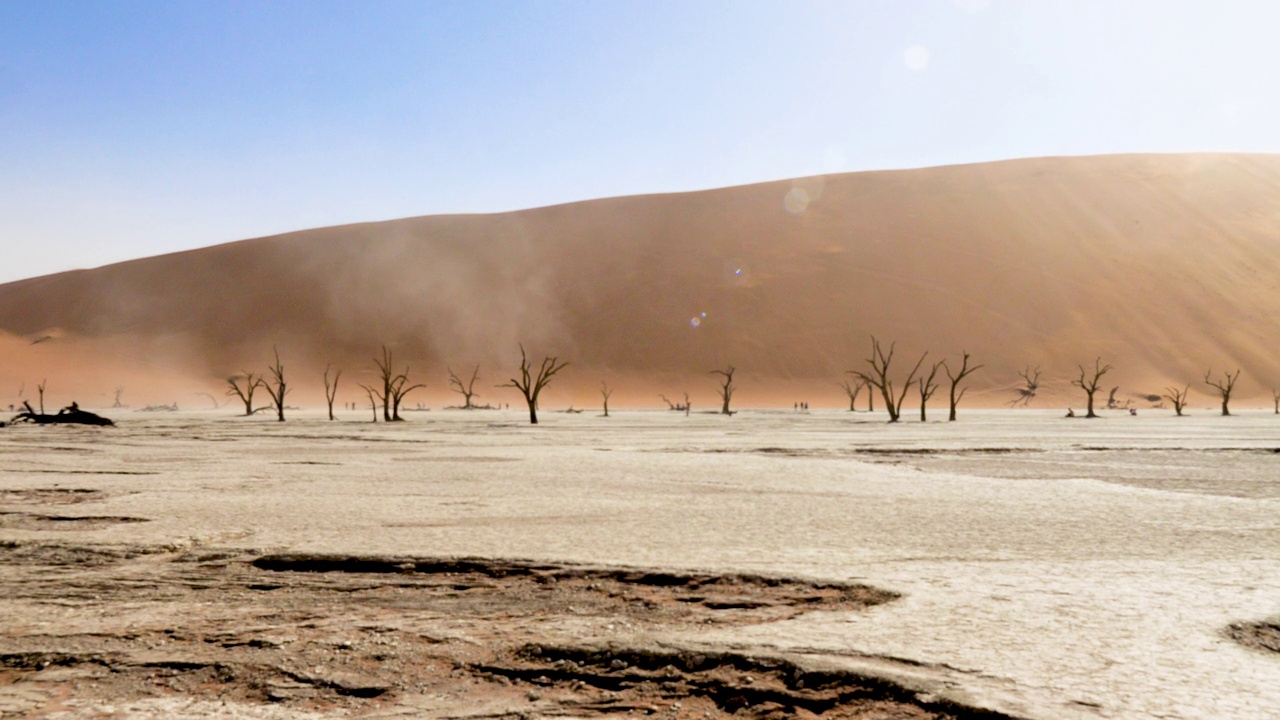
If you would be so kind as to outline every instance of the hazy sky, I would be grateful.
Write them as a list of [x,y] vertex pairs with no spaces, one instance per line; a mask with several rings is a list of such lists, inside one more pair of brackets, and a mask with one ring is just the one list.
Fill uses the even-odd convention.
[[1236,151],[1280,152],[1280,3],[1154,0],[864,0],[843,2],[646,0],[181,2],[0,0],[0,281],[310,227],[426,214],[501,211],[605,196],[700,189],[829,172],[948,164],[1027,156],[1129,152]]

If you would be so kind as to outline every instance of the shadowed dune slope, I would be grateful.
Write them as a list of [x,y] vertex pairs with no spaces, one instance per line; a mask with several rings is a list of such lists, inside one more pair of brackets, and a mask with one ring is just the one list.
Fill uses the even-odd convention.
[[[564,395],[586,401],[602,378],[623,390],[618,397],[651,404],[655,391],[695,390],[705,408],[715,387],[706,371],[731,364],[740,369],[741,404],[790,403],[800,389],[825,393],[821,404],[839,404],[838,381],[868,355],[869,335],[897,341],[901,360],[928,350],[933,360],[968,350],[986,367],[973,378],[975,404],[997,405],[1010,399],[1023,366],[1043,366],[1046,399],[1075,397],[1068,380],[1098,355],[1117,367],[1102,383],[1145,394],[1190,382],[1197,393],[1206,369],[1243,368],[1240,396],[1264,397],[1280,379],[1280,157],[1253,155],[1137,155],[1034,159],[914,170],[854,173],[689,193],[604,199],[493,215],[434,216],[309,230],[0,285],[0,330],[12,337],[0,346],[0,382],[34,381],[56,368],[110,385],[110,374],[159,367],[212,385],[241,367],[265,367],[274,343],[295,367],[366,366],[381,343],[390,343],[442,393],[444,366],[480,366],[486,388],[509,374],[521,341],[535,354],[556,353],[574,363],[558,382]],[[99,378],[88,368],[105,364],[115,368]]]

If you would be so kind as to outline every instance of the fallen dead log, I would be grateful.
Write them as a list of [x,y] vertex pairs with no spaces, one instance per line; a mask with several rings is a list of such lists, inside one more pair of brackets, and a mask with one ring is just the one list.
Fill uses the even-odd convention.
[[88,411],[81,410],[75,402],[53,414],[38,413],[31,407],[30,402],[24,402],[25,411],[13,417],[10,423],[29,422],[42,425],[47,424],[74,424],[98,426],[113,426],[114,422],[107,418]]

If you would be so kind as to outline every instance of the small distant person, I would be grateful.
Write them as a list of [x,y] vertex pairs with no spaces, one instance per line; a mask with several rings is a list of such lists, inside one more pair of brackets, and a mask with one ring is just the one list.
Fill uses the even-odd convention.
[[1137,409],[1135,408],[1130,408],[1128,413],[1132,416],[1136,416],[1137,414]]
[[1072,408],[1068,408],[1066,415],[1066,417],[1071,418],[1075,417],[1075,414]]

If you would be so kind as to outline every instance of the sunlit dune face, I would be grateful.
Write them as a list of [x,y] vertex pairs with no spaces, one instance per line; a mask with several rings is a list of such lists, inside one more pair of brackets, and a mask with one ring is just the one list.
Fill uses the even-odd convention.
[[122,385],[127,403],[209,404],[224,393],[226,378],[266,367],[278,347],[300,404],[318,402],[324,367],[341,368],[351,388],[366,382],[383,344],[425,389],[420,397],[429,404],[449,400],[446,368],[478,368],[484,385],[507,381],[524,345],[534,359],[554,355],[572,363],[548,391],[551,401],[587,405],[607,378],[620,406],[689,391],[696,405],[715,400],[709,370],[735,365],[744,405],[778,401],[789,407],[801,388],[814,404],[844,402],[838,383],[864,364],[873,334],[913,361],[927,351],[931,363],[968,351],[983,366],[965,402],[998,407],[1015,398],[1021,369],[1042,366],[1045,378],[1036,402],[1079,403],[1072,373],[1099,357],[1116,368],[1107,380],[1136,402],[1191,383],[1194,406],[1212,399],[1200,380],[1207,371],[1242,370],[1238,396],[1269,398],[1269,378],[1280,377],[1272,340],[1280,331],[1274,314],[1280,263],[1273,244],[1280,211],[1280,159],[1271,156],[1205,155],[1042,159],[911,171],[831,175],[679,195],[620,198],[501,215],[434,217],[313,230],[0,287],[0,409],[46,377],[57,400],[100,406]]

